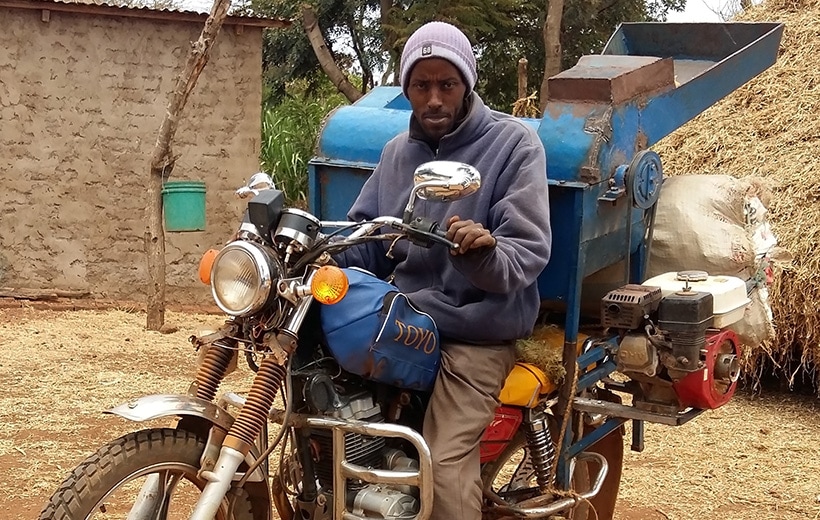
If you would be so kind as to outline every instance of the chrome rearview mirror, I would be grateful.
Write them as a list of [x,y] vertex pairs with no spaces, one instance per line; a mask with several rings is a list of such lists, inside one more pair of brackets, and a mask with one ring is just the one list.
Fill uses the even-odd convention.
[[235,195],[241,199],[252,197],[258,195],[260,191],[271,189],[275,189],[274,183],[271,176],[264,172],[258,172],[251,176],[246,185],[236,190]]
[[405,210],[403,219],[405,223],[409,222],[412,218],[416,197],[426,200],[447,202],[461,199],[473,194],[481,187],[481,176],[476,168],[464,163],[453,161],[431,161],[421,165],[414,171],[414,186]]

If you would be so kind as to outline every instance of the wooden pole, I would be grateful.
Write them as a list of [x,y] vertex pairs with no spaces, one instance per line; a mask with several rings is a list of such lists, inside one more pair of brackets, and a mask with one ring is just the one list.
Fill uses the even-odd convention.
[[518,94],[517,99],[522,99],[528,97],[527,91],[528,89],[527,75],[528,65],[528,61],[525,57],[518,60]]
[[148,226],[145,236],[145,246],[148,264],[149,286],[146,329],[151,330],[159,330],[164,326],[166,284],[165,241],[162,219],[162,199],[161,192],[164,179],[170,176],[176,160],[172,153],[172,142],[178,123],[187,100],[208,60],[210,51],[228,12],[231,0],[215,0],[200,36],[198,40],[192,43],[190,52],[184,67],[176,79],[174,89],[170,95],[164,118],[160,126],[154,150],[151,157],[148,190],[147,218]]

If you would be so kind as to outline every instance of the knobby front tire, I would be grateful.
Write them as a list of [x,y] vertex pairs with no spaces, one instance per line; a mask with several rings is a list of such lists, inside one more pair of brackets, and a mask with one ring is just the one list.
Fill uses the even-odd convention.
[[[111,442],[86,459],[70,474],[51,498],[40,515],[40,520],[126,519],[148,475],[157,475],[164,484],[164,494],[169,497],[167,509],[158,517],[164,520],[187,519],[205,483],[197,474],[205,439],[188,431],[164,428],[145,430],[127,434]],[[233,493],[231,513],[227,512],[227,498],[216,517],[220,520],[253,520],[252,506],[247,494],[241,491]]]

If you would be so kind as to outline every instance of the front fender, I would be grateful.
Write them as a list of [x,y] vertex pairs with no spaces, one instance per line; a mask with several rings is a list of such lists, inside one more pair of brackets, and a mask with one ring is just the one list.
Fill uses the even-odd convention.
[[158,394],[141,397],[127,402],[104,412],[116,415],[135,422],[142,422],[163,417],[176,416],[189,416],[200,417],[225,430],[229,430],[234,420],[231,414],[213,403],[194,396],[174,394]]

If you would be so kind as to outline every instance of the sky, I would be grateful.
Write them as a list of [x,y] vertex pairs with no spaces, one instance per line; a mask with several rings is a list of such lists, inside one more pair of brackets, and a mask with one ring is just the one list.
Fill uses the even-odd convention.
[[685,11],[681,12],[673,12],[668,15],[667,22],[721,22],[720,17],[714,12],[720,10],[721,7],[727,3],[726,0],[687,0]]

